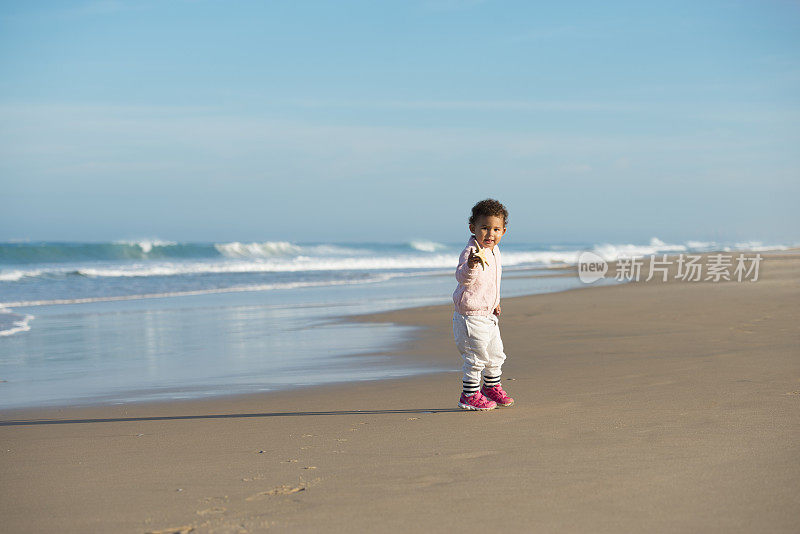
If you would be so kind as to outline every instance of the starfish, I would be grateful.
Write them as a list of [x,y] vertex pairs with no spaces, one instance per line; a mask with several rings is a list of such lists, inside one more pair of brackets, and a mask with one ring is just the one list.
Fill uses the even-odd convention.
[[485,254],[485,248],[481,248],[479,244],[478,244],[476,239],[476,255],[479,259],[481,263],[482,268],[484,271],[488,263],[488,259]]

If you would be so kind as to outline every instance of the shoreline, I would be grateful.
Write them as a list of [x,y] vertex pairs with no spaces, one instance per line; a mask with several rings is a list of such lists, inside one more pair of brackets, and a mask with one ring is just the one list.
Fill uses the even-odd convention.
[[[244,393],[240,392],[213,394],[200,397],[165,399],[136,400],[112,403],[105,402],[100,398],[80,403],[71,402],[7,408],[0,406],[0,417],[15,416],[23,418],[29,413],[34,414],[45,411],[49,413],[88,409],[153,407],[159,404],[189,404],[206,401],[246,401],[252,398],[323,388],[345,388],[354,383],[346,381],[329,382],[298,385],[266,391]],[[453,306],[449,303],[396,309],[326,318],[326,323],[348,325],[360,323],[376,324],[381,323],[412,327],[417,332],[408,335],[394,346],[385,350],[356,354],[343,354],[336,357],[350,358],[382,356],[391,356],[419,364],[428,361],[411,348],[425,336],[429,321],[408,320],[408,314],[414,314],[415,310],[441,312]],[[598,289],[633,283],[660,283],[654,280],[653,282],[631,281],[604,286],[591,284],[560,290],[502,298],[502,302],[533,297],[540,295],[554,295],[589,289]],[[411,380],[416,377],[460,371],[460,360],[455,360],[455,369],[442,369],[418,372],[407,376],[359,379],[355,383]],[[550,278],[577,277],[577,265],[558,265],[547,268],[558,273],[518,276],[515,278]],[[749,255],[757,253],[774,259],[782,259],[800,257],[800,248],[792,248],[785,250],[772,250],[764,252],[745,252]],[[697,254],[705,260],[708,256],[718,254],[738,254],[742,251],[711,251]],[[613,278],[616,262],[610,261],[605,279]],[[141,389],[129,393],[139,393],[159,390]],[[688,283],[670,279],[667,283]],[[670,257],[681,253],[665,253]],[[710,282],[696,282],[704,285]]]
[[[461,381],[457,370],[396,379],[326,385],[292,390],[199,399],[95,407],[1,410],[0,512],[13,532],[156,531],[190,526],[196,532],[353,530],[392,532],[399,528],[444,530],[477,528],[491,511],[501,511],[494,521],[497,528],[570,532],[610,532],[652,530],[662,532],[794,531],[800,498],[800,467],[796,462],[800,432],[800,366],[797,335],[800,256],[783,251],[763,262],[759,282],[639,282],[502,299],[501,329],[509,358],[504,369],[504,386],[517,401],[515,407],[483,413],[464,412],[455,407]],[[343,318],[349,320],[425,326],[390,353],[405,360],[433,361],[461,367],[449,330],[451,305],[438,305]],[[461,497],[477,490],[482,498],[476,503]]]
[[[203,374],[191,373],[187,380],[171,379],[181,374],[169,360],[149,353],[151,346],[142,344],[147,332],[137,330],[139,323],[133,320],[120,324],[111,324],[112,318],[138,311],[139,307],[110,308],[82,308],[78,305],[67,308],[49,306],[43,310],[30,340],[19,338],[13,340],[7,352],[23,354],[28,350],[43,360],[47,354],[37,352],[48,329],[53,327],[53,318],[73,313],[80,317],[96,312],[102,313],[106,322],[95,327],[104,333],[115,349],[107,354],[109,361],[122,357],[117,365],[125,365],[124,355],[111,334],[115,331],[138,335],[138,345],[133,338],[128,343],[127,353],[146,354],[149,361],[158,360],[167,373],[145,376],[144,356],[140,356],[136,372],[143,376],[117,379],[112,368],[105,364],[93,383],[86,378],[74,383],[47,383],[46,377],[27,382],[25,373],[0,377],[9,379],[7,384],[0,384],[6,403],[0,398],[1,409],[12,410],[66,408],[174,401],[184,398],[198,399],[289,390],[304,387],[366,379],[386,379],[401,376],[417,376],[437,371],[424,362],[411,366],[388,356],[419,328],[375,323],[368,329],[346,318],[353,314],[365,314],[413,308],[422,305],[447,305],[449,298],[399,298],[403,289],[399,286],[397,300],[384,303],[387,289],[371,304],[366,300],[353,302],[291,305],[289,313],[313,316],[305,319],[274,319],[269,315],[280,306],[264,307],[263,317],[286,331],[281,338],[283,356],[290,357],[292,336],[304,335],[296,329],[323,327],[309,332],[316,341],[310,343],[308,335],[300,338],[303,351],[301,361],[315,358],[326,367],[318,368],[306,363],[306,371],[286,371],[295,364],[287,359],[273,358],[277,366],[270,372],[256,351],[247,351],[246,362],[239,353],[235,356],[220,342],[220,349],[226,351],[223,359],[206,356]],[[194,301],[171,301],[156,305],[156,310],[171,310],[187,306],[194,310],[211,309],[215,305],[223,307],[229,328],[237,328],[232,310],[249,305],[260,306],[261,294],[252,292],[247,299],[214,299],[198,306]],[[566,279],[561,274],[562,282],[516,281],[512,275],[505,294],[532,294],[557,291],[562,286],[580,285],[579,280]],[[66,360],[51,369],[50,374],[81,376],[93,370],[72,366]],[[250,364],[250,378],[229,377],[223,361],[240,360],[240,371]],[[180,344],[171,336],[162,346],[183,352]],[[436,284],[436,294],[441,295],[444,284],[449,289],[450,283],[441,278]],[[202,312],[193,312],[198,316],[182,320],[205,324]],[[178,324],[177,315],[166,315],[168,329]],[[269,350],[269,337],[262,333],[262,349]],[[174,356],[188,362],[192,360],[187,353]],[[104,387],[104,378],[112,380],[116,387]],[[90,354],[99,347],[84,347],[90,350],[76,353]],[[84,325],[79,320],[74,320],[74,329]],[[539,270],[523,270],[520,274],[535,273]],[[33,312],[33,308],[18,308],[22,312]],[[362,294],[371,290],[368,286],[361,289]],[[260,335],[254,331],[250,336],[254,339]],[[373,360],[367,363],[364,356],[371,356]],[[192,337],[183,337],[185,341],[193,342]]]

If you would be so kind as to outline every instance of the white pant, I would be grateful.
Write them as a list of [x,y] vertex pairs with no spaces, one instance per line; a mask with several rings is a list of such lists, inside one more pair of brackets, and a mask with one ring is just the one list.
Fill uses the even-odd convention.
[[454,311],[453,320],[453,331],[456,344],[463,359],[463,381],[480,382],[481,374],[485,376],[499,376],[501,372],[501,367],[506,358],[499,330],[499,320],[497,316],[463,315]]

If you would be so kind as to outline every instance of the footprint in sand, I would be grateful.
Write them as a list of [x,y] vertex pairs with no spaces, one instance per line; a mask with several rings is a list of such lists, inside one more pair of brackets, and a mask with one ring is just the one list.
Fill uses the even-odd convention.
[[195,512],[199,515],[204,516],[212,514],[218,514],[226,512],[226,508],[222,507],[213,507]]
[[[208,504],[215,502],[227,502],[229,498],[227,494],[223,496],[215,496],[205,497],[200,500],[201,503]],[[243,478],[242,480],[247,480]],[[248,480],[252,480],[254,479],[250,479]]]
[[494,455],[498,453],[495,451],[476,451],[478,452],[473,452],[459,453],[454,455],[450,455],[449,458],[454,460],[469,459],[474,459]]
[[426,475],[421,477],[416,478],[410,483],[414,486],[418,488],[423,487],[427,487],[444,484],[448,484],[453,482],[453,479],[449,477],[441,475]]
[[245,501],[254,501],[265,497],[294,494],[305,490],[306,486],[303,484],[293,487],[288,485],[284,485],[270,490],[257,493],[246,498]]

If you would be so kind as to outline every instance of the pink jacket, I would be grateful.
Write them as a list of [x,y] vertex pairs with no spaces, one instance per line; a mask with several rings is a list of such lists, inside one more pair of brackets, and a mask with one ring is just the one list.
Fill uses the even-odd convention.
[[472,235],[467,245],[460,255],[458,266],[455,273],[458,285],[453,295],[453,301],[457,312],[463,315],[491,315],[500,302],[501,258],[498,244],[491,250],[486,249],[486,255],[489,261],[485,269],[479,262],[474,268],[470,269],[467,260],[470,254],[470,250],[474,250],[477,245],[476,238]]

